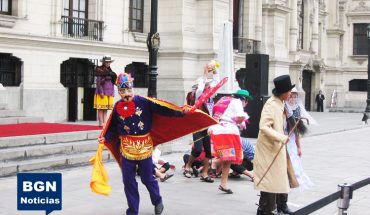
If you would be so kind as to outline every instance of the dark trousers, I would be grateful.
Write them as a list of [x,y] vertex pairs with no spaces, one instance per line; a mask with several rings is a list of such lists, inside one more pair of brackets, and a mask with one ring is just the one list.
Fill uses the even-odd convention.
[[[202,165],[203,167],[203,162],[201,161],[196,160],[193,162],[191,167],[196,167],[197,169],[201,167]],[[186,166],[187,162],[188,163],[190,156],[189,154],[184,154],[183,156],[183,160]]]
[[281,194],[265,192],[261,191],[260,196],[259,202],[259,206],[257,211],[257,215],[273,215],[275,214],[274,211],[276,208],[276,204],[278,208],[283,208],[287,207],[286,202],[287,204],[288,194],[283,193]]
[[253,163],[249,160],[245,158],[244,157],[242,164],[238,165],[235,164],[231,164],[230,168],[234,171],[238,173],[239,174],[244,174],[242,173],[246,170],[251,171],[253,170]]
[[318,102],[317,105],[317,112],[323,112],[323,102]]
[[191,152],[191,155],[196,158],[199,157],[202,151],[202,149],[203,147],[207,158],[211,158],[211,147],[210,138],[207,132],[207,129],[206,129],[199,132],[193,133],[193,137],[194,145]]
[[138,166],[141,179],[142,182],[146,187],[149,192],[151,201],[154,206],[155,206],[162,202],[162,198],[160,194],[158,183],[155,179],[153,175],[153,164],[152,157],[142,160],[129,160],[123,157],[122,158],[122,175],[125,193],[128,205],[128,209],[126,211],[126,215],[138,215],[139,211],[139,203],[140,201],[138,189],[138,184],[135,178],[136,174],[136,166]]

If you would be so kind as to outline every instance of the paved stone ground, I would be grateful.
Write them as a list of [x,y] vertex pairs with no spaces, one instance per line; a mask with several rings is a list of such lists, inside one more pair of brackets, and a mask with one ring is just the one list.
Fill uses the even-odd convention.
[[[370,140],[369,136],[370,126],[362,126],[361,121],[362,114],[348,113],[311,113],[319,123],[319,126],[310,126],[311,133],[302,139],[303,151],[303,164],[306,172],[314,182],[314,186],[310,190],[300,193],[290,193],[289,198],[289,206],[294,210],[335,192],[339,183],[353,183],[361,180],[370,177]],[[246,178],[230,180],[229,185],[235,193],[231,195],[223,194],[217,188],[219,184],[219,178],[212,184],[200,182],[199,178],[188,179],[182,176],[181,165],[183,152],[189,149],[190,136],[174,141],[174,145],[166,145],[176,152],[162,156],[178,167],[174,177],[164,183],[160,183],[161,193],[164,199],[165,209],[164,214],[176,215],[189,214],[233,215],[246,214],[255,214],[258,200],[257,192],[253,189],[253,183]],[[110,178],[109,182],[112,187],[112,194],[108,197],[100,196],[90,192],[89,185],[91,166],[54,171],[63,173],[63,210],[51,213],[55,214],[123,214],[127,206],[123,191],[123,187],[118,167],[115,163],[107,163],[106,167]],[[16,211],[16,177],[0,178],[0,214],[43,214],[43,211]],[[370,185],[354,192],[348,214],[361,215],[370,214]],[[147,191],[138,178],[141,198],[140,214],[146,215],[154,214]],[[332,215],[337,214],[336,202],[335,202],[313,213],[320,215]]]

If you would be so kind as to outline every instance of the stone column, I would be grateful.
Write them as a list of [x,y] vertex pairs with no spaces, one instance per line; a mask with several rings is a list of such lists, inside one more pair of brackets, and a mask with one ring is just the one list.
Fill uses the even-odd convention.
[[7,107],[8,102],[8,98],[7,89],[4,87],[3,86],[1,82],[0,85],[0,110],[2,109],[6,109]]
[[313,4],[314,10],[313,24],[312,35],[312,51],[316,54],[318,54],[318,50],[319,28],[319,13],[318,0],[314,0],[314,6]]
[[50,35],[55,36],[61,36],[61,19],[62,13],[61,13],[63,5],[62,6],[62,1],[54,0],[52,1],[51,2],[51,22]]
[[297,50],[298,31],[298,19],[297,4],[297,0],[291,0],[291,7],[290,24],[290,37],[289,41],[290,41],[289,47],[289,51],[292,52],[296,52]]
[[261,42],[257,44],[257,52],[260,53],[261,53],[262,34],[262,0],[256,0],[255,5],[256,3],[256,16],[255,33],[255,40],[260,41],[261,41]]

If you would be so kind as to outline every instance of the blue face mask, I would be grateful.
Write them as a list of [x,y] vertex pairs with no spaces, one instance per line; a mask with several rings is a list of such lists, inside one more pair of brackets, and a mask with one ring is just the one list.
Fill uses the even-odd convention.
[[120,88],[132,88],[133,86],[133,82],[127,82],[129,81],[120,83],[121,84],[117,87]]

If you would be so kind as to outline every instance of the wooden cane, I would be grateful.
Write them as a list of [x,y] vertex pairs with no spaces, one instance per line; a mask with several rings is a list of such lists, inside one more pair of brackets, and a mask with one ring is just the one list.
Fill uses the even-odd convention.
[[190,145],[200,140],[201,140],[206,137],[210,135],[208,134],[195,140],[189,143],[189,145]]
[[289,139],[291,135],[297,127],[299,123],[302,119],[304,119],[308,122],[306,123],[309,124],[309,120],[307,118],[299,117],[293,128],[291,130],[288,135],[288,139],[286,140],[284,144],[281,145],[273,160],[257,184],[258,187],[259,185],[264,178],[265,176],[272,166],[277,158],[277,157],[282,149],[289,141]]

